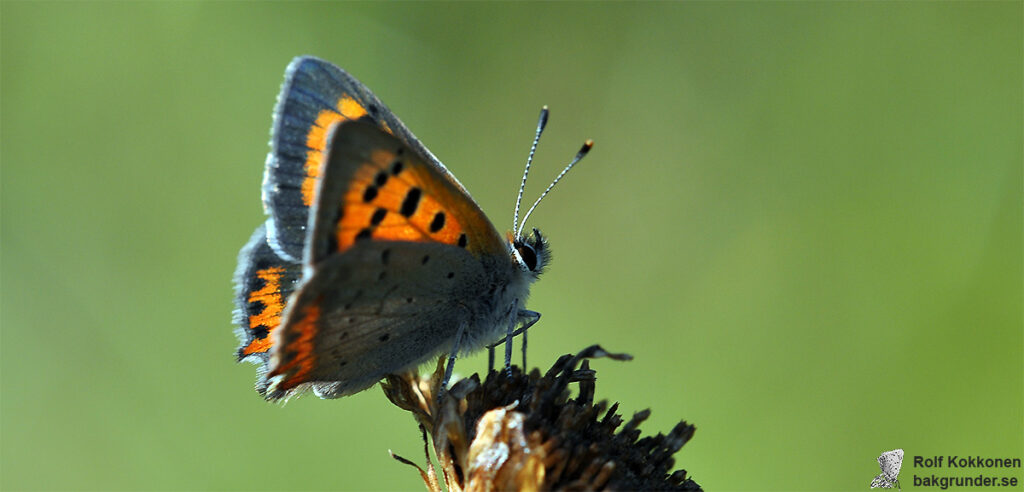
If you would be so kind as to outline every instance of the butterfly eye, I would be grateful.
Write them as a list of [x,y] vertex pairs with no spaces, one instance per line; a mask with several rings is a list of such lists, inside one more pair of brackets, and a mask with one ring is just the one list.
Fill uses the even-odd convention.
[[537,266],[537,256],[536,252],[532,246],[526,243],[521,243],[517,245],[517,250],[521,259],[522,259],[527,268],[531,271],[535,270]]

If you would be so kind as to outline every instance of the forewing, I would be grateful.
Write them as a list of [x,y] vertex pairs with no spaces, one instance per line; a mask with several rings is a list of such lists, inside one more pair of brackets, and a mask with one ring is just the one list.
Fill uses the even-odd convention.
[[332,130],[327,165],[320,181],[314,208],[313,229],[305,258],[307,267],[311,267],[331,255],[345,252],[359,241],[391,241],[434,242],[462,248],[477,256],[507,254],[508,245],[473,200],[456,184],[438,172],[438,168],[425,160],[404,143],[364,119],[354,122],[343,122]]
[[343,70],[328,62],[312,57],[300,57],[293,60],[287,69],[285,78],[274,113],[271,142],[271,151],[267,158],[263,188],[264,207],[273,219],[268,230],[269,244],[283,257],[297,262],[303,253],[310,206],[314,203],[316,183],[321,171],[328,128],[337,123],[366,117],[376,126],[393,135],[414,150],[442,174],[450,176],[441,164],[384,105],[360,82]]

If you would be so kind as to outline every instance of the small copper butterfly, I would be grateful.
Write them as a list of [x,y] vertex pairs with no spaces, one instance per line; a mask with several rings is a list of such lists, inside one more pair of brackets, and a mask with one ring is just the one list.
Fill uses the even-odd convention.
[[[511,359],[511,336],[534,324],[540,315],[524,308],[529,289],[551,259],[547,242],[536,228],[524,235],[518,215],[523,186],[519,190],[512,232],[502,236],[462,185],[364,85],[336,66],[314,57],[299,57],[289,65],[274,113],[270,153],[266,162],[261,198],[269,218],[255,232],[240,252],[236,274],[236,330],[241,342],[237,358],[260,365],[257,390],[268,399],[279,399],[309,389],[324,399],[359,393],[389,374],[412,368],[442,354],[449,353],[448,376],[455,357],[506,339],[506,367]],[[576,157],[550,185],[541,198],[588,152],[593,142],[587,141]],[[546,107],[541,114],[526,171],[548,116]],[[540,198],[523,217],[524,224]]]

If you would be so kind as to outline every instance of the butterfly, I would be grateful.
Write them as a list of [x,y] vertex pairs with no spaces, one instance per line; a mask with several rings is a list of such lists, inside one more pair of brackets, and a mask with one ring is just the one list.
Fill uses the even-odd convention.
[[895,486],[900,489],[898,478],[904,455],[903,449],[897,449],[884,452],[877,458],[882,474],[876,476],[872,481],[870,487],[873,488],[892,488]]
[[506,368],[511,363],[511,336],[523,332],[528,328],[541,314],[524,309],[530,286],[550,263],[550,248],[538,229],[523,234],[524,222],[551,189],[594,145],[589,139],[573,160],[548,187],[519,222],[519,209],[527,174],[548,114],[546,106],[542,111],[516,203],[512,232],[502,236],[458,180],[366,87],[342,69],[314,57],[298,57],[289,65],[274,113],[270,151],[265,166],[261,200],[268,218],[257,228],[239,254],[235,277],[237,334],[241,342],[236,358],[258,364],[257,392],[272,401],[310,390],[322,398],[336,398],[365,390],[387,375],[412,368],[440,355],[448,353],[447,382],[456,356],[487,347],[491,348],[504,337]]

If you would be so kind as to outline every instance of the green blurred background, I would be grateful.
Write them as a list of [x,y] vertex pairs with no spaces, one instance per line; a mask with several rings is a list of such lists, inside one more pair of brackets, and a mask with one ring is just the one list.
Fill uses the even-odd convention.
[[[252,389],[256,368],[233,363],[232,278],[237,251],[263,217],[259,195],[272,109],[286,63],[297,54],[315,54],[342,66],[371,87],[452,170],[502,229],[509,227],[516,188],[541,104],[553,111],[526,196],[532,199],[588,137],[597,141],[594,151],[547,200],[531,221],[551,237],[556,261],[535,289],[529,306],[545,315],[530,335],[531,363],[548,367],[555,357],[595,343],[636,356],[633,362],[597,361],[599,398],[619,400],[626,414],[652,407],[644,433],[666,432],[681,418],[698,426],[695,438],[677,456],[677,464],[709,490],[866,490],[880,452],[902,446],[908,455],[901,479],[911,489],[913,474],[949,473],[912,468],[912,457],[955,454],[1013,458],[1024,455],[1022,276],[1022,2],[865,3],[473,4],[30,2],[2,2],[2,66],[2,363],[0,488],[9,489],[420,489],[416,472],[389,459],[387,449],[417,460],[422,448],[413,418],[388,404],[378,388],[336,401],[302,398],[283,406],[264,403]],[[456,365],[463,374],[485,368],[480,355]]]

